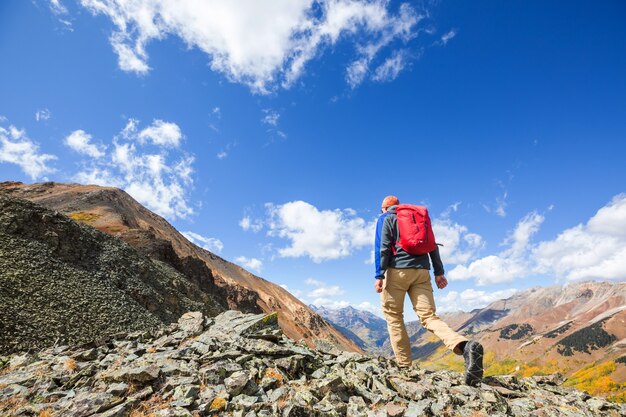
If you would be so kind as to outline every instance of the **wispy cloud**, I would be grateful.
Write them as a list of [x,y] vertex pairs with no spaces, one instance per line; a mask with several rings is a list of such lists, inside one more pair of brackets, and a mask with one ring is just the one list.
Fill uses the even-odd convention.
[[256,258],[249,258],[242,256],[238,256],[234,261],[243,267],[253,270],[257,272],[261,272],[262,267],[264,263],[260,260]]
[[265,114],[261,121],[265,124],[276,127],[278,125],[279,117],[280,119],[280,114],[276,111],[272,109],[262,109]]
[[29,176],[34,180],[40,178],[46,174],[53,173],[57,170],[49,165],[49,162],[57,159],[56,155],[41,153],[39,149],[39,145],[32,140],[26,135],[26,131],[18,129],[11,125],[7,128],[0,127],[0,163],[9,163],[17,165]]
[[239,226],[245,231],[259,232],[263,227],[263,223],[262,221],[258,219],[254,219],[254,220],[249,216],[245,215],[241,220],[240,219]]
[[40,121],[46,121],[50,119],[52,115],[50,111],[46,108],[45,109],[41,109],[36,112],[35,115],[35,120],[39,122]]
[[375,81],[384,82],[388,82],[394,80],[405,67],[406,63],[406,57],[404,51],[397,51],[390,57],[385,60],[374,72],[372,79]]
[[49,0],[49,6],[51,11],[57,18],[59,22],[63,24],[66,30],[73,31],[72,22],[68,18],[69,12],[65,5],[59,0]]
[[448,42],[456,36],[458,32],[457,29],[452,29],[440,37],[439,44],[443,46],[447,45]]
[[60,0],[49,0],[49,5],[51,10],[54,14],[61,15],[67,14],[68,12],[67,8],[62,4]]
[[[423,17],[408,3],[402,3],[395,13],[387,0],[324,0],[317,2],[306,0],[260,2],[242,2],[222,1],[206,3],[189,0],[173,2],[162,0],[137,0],[130,2],[119,0],[79,0],[91,13],[108,16],[117,29],[109,37],[121,70],[143,74],[150,72],[146,47],[150,42],[172,36],[180,37],[188,46],[196,47],[208,55],[212,69],[223,74],[230,80],[248,85],[254,92],[266,93],[278,86],[287,88],[302,76],[309,61],[320,55],[320,51],[343,40],[353,41],[356,45],[354,62],[359,63],[361,73],[365,74],[376,57],[398,40],[404,43],[417,36],[417,24]],[[347,78],[353,88],[365,78],[357,75]]]
[[219,239],[207,237],[201,235],[191,231],[181,232],[186,238],[193,243],[211,252],[217,253],[221,253],[224,247],[223,243]]

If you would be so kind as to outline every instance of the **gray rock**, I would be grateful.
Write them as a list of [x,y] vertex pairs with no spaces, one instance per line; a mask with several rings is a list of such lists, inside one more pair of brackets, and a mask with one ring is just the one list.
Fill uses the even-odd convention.
[[231,396],[235,396],[241,393],[250,380],[250,376],[248,371],[236,371],[231,375],[224,380],[224,384],[226,388]]
[[178,327],[185,333],[185,337],[195,336],[201,334],[204,328],[204,321],[205,321],[203,313],[198,311],[199,312],[188,312],[182,315],[178,321]]
[[419,383],[399,377],[392,377],[388,379],[389,383],[398,394],[404,398],[408,400],[412,400],[417,401],[422,399],[430,394],[430,390],[423,385]]
[[200,390],[199,386],[195,385],[178,385],[174,390],[172,396],[174,401],[172,402],[172,406],[187,407],[193,403],[198,397]]
[[366,416],[369,411],[365,402],[361,397],[355,396],[351,396],[349,400],[346,411],[346,417],[357,417]]
[[124,417],[128,415],[134,403],[127,401],[101,413],[97,413],[92,416],[94,417]]
[[130,367],[126,368],[126,367],[119,369],[107,374],[103,375],[103,379],[119,382],[147,383],[152,381],[159,377],[160,369],[155,365],[149,365],[151,366]]
[[[99,348],[67,347],[57,352],[52,348],[33,356],[36,360],[20,366],[24,358],[15,359],[16,369],[3,368],[0,384],[0,415],[32,416],[50,408],[56,415],[73,417],[90,415],[109,417],[126,416],[139,406],[152,416],[226,415],[246,417],[261,416],[423,416],[452,415],[461,417],[494,416],[550,417],[555,416],[624,416],[624,407],[558,384],[560,377],[540,377],[520,379],[513,377],[488,377],[478,389],[465,385],[461,374],[449,371],[427,371],[416,366],[401,371],[389,360],[348,353],[325,353],[313,350],[282,337],[277,339],[257,337],[275,326],[272,316],[231,313],[212,321],[198,315],[191,315],[167,329],[152,334],[138,333],[106,341]],[[3,401],[8,399],[24,401],[8,412]],[[73,370],[68,370],[65,364],[70,357],[75,361]]]
[[255,315],[245,314],[237,311],[229,310],[215,317],[213,325],[210,328],[208,333],[210,336],[224,338],[224,337],[245,336],[253,336],[264,333],[260,332],[265,328],[269,327],[278,329],[278,317],[276,312],[268,315],[262,314]]
[[429,415],[430,411],[431,404],[433,403],[433,399],[427,398],[426,399],[420,400],[416,402],[410,401],[408,404],[403,417],[418,417],[422,416]]
[[153,390],[151,386],[148,386],[139,391],[132,394],[127,397],[130,400],[134,402],[146,399],[148,397],[153,394]]
[[119,383],[114,383],[110,385],[106,392],[112,394],[110,395],[118,396],[122,396],[128,389],[128,384],[121,382]]
[[246,410],[253,406],[257,401],[259,399],[255,396],[251,396],[243,394],[240,394],[231,399],[231,403],[234,407],[239,408]]

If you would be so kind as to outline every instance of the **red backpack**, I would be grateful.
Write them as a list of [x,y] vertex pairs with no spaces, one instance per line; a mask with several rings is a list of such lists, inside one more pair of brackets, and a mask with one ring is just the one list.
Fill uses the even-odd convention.
[[436,247],[436,243],[427,208],[423,206],[412,205],[408,204],[398,204],[396,208],[397,221],[399,232],[399,240],[397,244],[408,253],[415,255],[422,255],[433,251]]

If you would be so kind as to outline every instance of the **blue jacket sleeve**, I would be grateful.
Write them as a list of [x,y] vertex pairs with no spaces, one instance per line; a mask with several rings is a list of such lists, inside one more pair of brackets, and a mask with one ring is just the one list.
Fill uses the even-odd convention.
[[381,264],[381,240],[382,230],[385,218],[387,217],[388,213],[383,213],[378,219],[376,227],[374,247],[375,269],[375,279],[384,278],[384,271]]

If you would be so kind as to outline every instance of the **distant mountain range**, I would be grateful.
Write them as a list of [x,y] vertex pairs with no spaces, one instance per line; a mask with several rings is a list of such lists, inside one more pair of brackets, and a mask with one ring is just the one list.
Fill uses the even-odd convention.
[[[164,219],[142,206],[124,191],[114,188],[89,185],[54,183],[25,184],[17,182],[1,182],[0,197],[5,208],[0,215],[0,243],[2,247],[2,269],[0,273],[0,318],[6,343],[0,346],[0,350],[19,350],[35,340],[34,335],[41,330],[42,338],[36,346],[42,347],[55,341],[43,334],[50,325],[49,318],[54,316],[56,340],[70,342],[80,340],[80,334],[72,335],[68,328],[81,314],[97,323],[89,337],[122,329],[133,330],[143,323],[148,327],[173,321],[185,310],[198,309],[211,316],[228,309],[251,313],[279,311],[279,324],[286,335],[295,340],[304,340],[311,346],[329,344],[344,350],[362,352],[357,345],[286,290],[190,242]],[[120,310],[107,320],[106,314],[118,300],[123,300]],[[124,310],[138,319],[126,319],[127,325],[121,326]],[[6,328],[10,328],[13,335],[24,335],[24,340],[7,335]],[[84,285],[85,290],[74,299],[65,295],[80,292]],[[35,267],[38,281],[30,279]],[[38,311],[48,313],[35,316]]]
[[[568,383],[594,394],[602,394],[626,401],[626,283],[596,282],[583,282],[558,286],[534,288],[517,293],[507,299],[494,302],[484,308],[468,312],[445,313],[441,316],[451,327],[472,339],[480,341],[485,347],[486,374],[511,374],[527,376],[561,372],[569,378]],[[331,310],[315,307],[316,311],[339,328],[346,331],[346,335],[369,352],[393,356],[386,332],[385,321],[372,314],[349,307],[337,310]],[[428,367],[461,370],[463,366],[462,359],[448,351],[443,344],[416,321],[406,323],[414,359]]]
[[383,354],[382,346],[388,339],[387,326],[386,321],[375,315],[367,311],[360,310],[349,306],[339,309],[329,309],[322,306],[308,305],[311,309],[319,314],[334,325],[361,348],[371,353],[378,354]]

